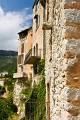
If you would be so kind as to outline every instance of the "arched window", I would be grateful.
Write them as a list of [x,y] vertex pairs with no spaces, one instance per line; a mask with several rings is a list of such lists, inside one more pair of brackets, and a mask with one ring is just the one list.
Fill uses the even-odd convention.
[[47,22],[49,19],[49,0],[47,0]]
[[21,53],[24,53],[24,43],[22,43],[21,46]]
[[36,44],[36,56],[38,56],[38,44]]
[[50,57],[49,61],[53,60],[52,59],[52,30],[51,28],[51,33],[49,41],[49,45]]
[[35,55],[35,45],[34,47],[34,57]]

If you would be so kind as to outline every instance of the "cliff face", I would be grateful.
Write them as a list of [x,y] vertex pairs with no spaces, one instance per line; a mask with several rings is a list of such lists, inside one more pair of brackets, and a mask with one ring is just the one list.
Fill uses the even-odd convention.
[[22,79],[17,79],[14,87],[13,98],[14,104],[17,106],[18,110],[17,114],[18,114],[20,120],[25,118],[25,98],[22,94],[22,91],[26,88],[27,80],[24,79],[26,78]]

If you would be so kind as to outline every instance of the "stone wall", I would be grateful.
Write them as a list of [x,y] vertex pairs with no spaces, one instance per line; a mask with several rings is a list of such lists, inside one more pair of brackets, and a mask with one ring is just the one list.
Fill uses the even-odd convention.
[[65,70],[64,68],[66,81],[66,86],[68,86],[66,90],[67,90],[68,94],[67,92],[67,111],[69,115],[68,114],[68,119],[71,120],[71,119],[78,120],[80,119],[80,31],[79,33],[80,29],[80,3],[79,1],[71,0],[72,1],[65,0],[64,9],[66,10],[64,10],[65,12],[64,13],[66,21],[65,22],[65,30],[64,37],[66,44],[66,48],[63,58],[64,56],[64,62]]
[[[51,30],[47,30],[45,31],[46,33],[46,63],[45,67],[46,71],[45,70],[46,78],[46,92],[47,112],[47,119],[50,120],[80,120],[80,32],[79,34],[80,26],[80,4],[79,0],[75,1],[76,0],[50,0],[49,3],[49,10],[50,14],[49,17],[49,21],[52,22],[52,28]],[[52,39],[52,47],[50,44],[50,39]],[[48,86],[50,86],[50,91],[48,87]],[[52,38],[50,38],[51,36],[52,34]],[[53,8],[52,6],[53,4]],[[50,108],[50,112],[49,110]]]
[[[31,65],[29,64],[24,65],[26,64],[24,64],[26,53],[27,55],[29,51],[32,47],[32,28],[27,28],[29,29],[26,29],[23,31],[19,33],[19,39],[18,52],[18,57],[19,55],[23,56],[21,61],[23,62],[19,63],[17,61],[17,71],[18,73],[23,72],[30,78],[30,76],[32,73],[32,63]],[[20,39],[20,34],[24,33],[23,34],[25,33],[23,32],[26,32],[26,36],[25,36],[21,38]],[[21,52],[22,48],[22,44],[23,46],[23,53]],[[19,59],[21,59],[20,57]]]
[[[33,26],[32,24],[33,28],[32,26],[33,30],[33,34],[32,45],[32,51],[34,56],[34,46],[35,48],[35,52],[36,52],[36,44],[38,44],[38,51],[37,49],[38,53],[38,56],[41,56],[42,59],[44,54],[43,51],[44,51],[43,48],[44,50],[43,45],[43,32],[42,28],[43,20],[43,7],[38,0],[38,3],[34,5],[33,10]],[[38,26],[37,24],[38,21]],[[36,54],[36,53],[35,53],[35,54]]]
[[27,79],[17,79],[17,80],[14,87],[13,97],[13,101],[15,105],[16,105],[18,109],[17,113],[19,117],[19,120],[23,120],[25,117],[25,96],[22,95],[22,91],[26,88],[27,84],[26,86],[27,82]]

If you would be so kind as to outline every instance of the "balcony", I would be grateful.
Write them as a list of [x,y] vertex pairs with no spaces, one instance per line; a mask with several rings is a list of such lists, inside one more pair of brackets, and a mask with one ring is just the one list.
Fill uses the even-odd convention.
[[40,61],[41,56],[40,58],[41,54],[41,53],[38,55],[33,55],[32,53],[32,49],[30,49],[30,51],[26,54],[24,64],[35,64],[39,59]]
[[23,72],[21,72],[17,73],[19,72],[13,74],[13,78],[17,79],[18,78],[23,78],[27,77],[27,74]]

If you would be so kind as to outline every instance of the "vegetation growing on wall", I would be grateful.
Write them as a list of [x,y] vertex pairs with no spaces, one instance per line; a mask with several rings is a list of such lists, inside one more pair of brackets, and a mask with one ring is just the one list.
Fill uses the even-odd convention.
[[23,92],[24,95],[25,93],[26,99],[26,120],[34,120],[32,119],[37,120],[46,120],[46,114],[45,99],[45,94],[46,92],[45,87],[46,89],[45,84],[44,69],[45,62],[43,58],[42,61],[41,59],[38,63],[37,70],[38,68],[38,74],[41,75],[41,79],[38,81],[40,81],[38,85],[34,85],[32,88],[31,85],[30,81],[27,87]]
[[16,107],[13,103],[13,102],[12,98],[6,98],[8,99],[2,98],[0,98],[0,120],[8,120],[9,116],[10,116],[15,113],[17,112],[17,108]]
[[30,78],[28,81],[27,79],[26,88],[22,90],[21,94],[23,97],[24,95],[27,102],[29,100],[32,93],[32,83],[31,85],[32,81]]
[[7,87],[7,89],[9,92],[13,92],[14,86],[16,80],[13,79],[13,78],[9,78],[5,80],[5,87]]
[[39,76],[40,75],[44,75],[45,67],[45,61],[46,60],[43,59],[39,60],[37,67],[38,71]]
[[5,87],[1,86],[0,87],[0,95],[2,95],[6,92]]
[[45,80],[41,80],[39,84],[34,86],[32,92],[32,93],[29,100],[26,102],[26,120],[33,120],[31,119],[40,120],[46,120],[46,116],[45,113],[46,115],[45,101]]

